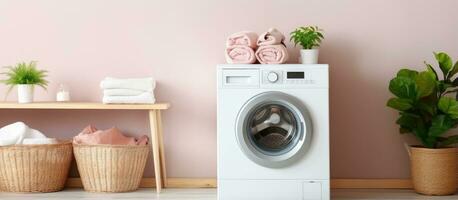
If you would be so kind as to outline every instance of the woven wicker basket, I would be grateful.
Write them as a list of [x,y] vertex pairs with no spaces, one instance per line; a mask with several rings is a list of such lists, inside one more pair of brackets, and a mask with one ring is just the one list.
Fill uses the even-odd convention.
[[22,145],[17,145],[0,147],[0,190],[7,192],[53,192],[62,190],[64,188],[72,159],[72,142],[62,142],[58,144]]
[[140,184],[146,164],[149,151],[149,146],[145,145],[141,146],[113,145],[80,145],[74,144],[74,152],[77,163],[79,173],[85,190],[92,192],[125,192],[137,190]]
[[457,163],[456,148],[432,149],[415,147],[411,147],[411,169],[413,184],[415,191],[421,194],[432,195],[447,195],[454,194],[457,189]]

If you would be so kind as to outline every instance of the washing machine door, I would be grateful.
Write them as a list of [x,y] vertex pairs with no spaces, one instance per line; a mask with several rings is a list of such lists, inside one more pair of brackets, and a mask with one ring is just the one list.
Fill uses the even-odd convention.
[[272,91],[263,93],[255,96],[245,103],[238,115],[236,125],[236,136],[240,147],[243,152],[249,159],[258,164],[263,166],[272,168],[285,167],[291,165],[306,152],[311,143],[312,133],[311,120],[305,107],[301,102],[294,97],[285,93]]

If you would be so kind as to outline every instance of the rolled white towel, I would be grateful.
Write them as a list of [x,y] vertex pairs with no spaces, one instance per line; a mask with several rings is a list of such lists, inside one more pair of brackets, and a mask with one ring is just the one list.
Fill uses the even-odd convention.
[[122,79],[116,78],[108,77],[101,81],[100,86],[103,89],[129,89],[140,90],[148,92],[152,92],[154,90],[155,86],[155,80],[152,78],[134,78]]
[[18,144],[21,144],[24,138],[29,130],[29,128],[25,123],[21,122],[15,122],[17,123],[10,124],[1,128],[0,131],[0,145],[2,146]]
[[103,103],[106,104],[153,104],[155,103],[155,99],[152,93],[151,93],[146,92],[139,95],[133,96],[104,96],[103,99]]
[[145,92],[146,91],[141,90],[129,89],[104,89],[103,92],[104,96],[136,96],[141,94]]
[[53,138],[47,138],[44,134],[37,130],[31,128],[22,122],[17,122],[6,126],[0,129],[0,146],[4,146],[18,144],[52,144],[57,143],[57,140]]

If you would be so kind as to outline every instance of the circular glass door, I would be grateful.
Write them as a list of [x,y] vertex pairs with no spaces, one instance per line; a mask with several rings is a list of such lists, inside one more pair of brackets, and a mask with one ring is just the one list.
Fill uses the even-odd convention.
[[311,124],[310,119],[305,109],[297,99],[284,93],[278,92],[267,92],[258,95],[249,100],[240,111],[238,116],[236,133],[239,144],[242,150],[249,159],[261,165],[268,167],[280,167],[285,166],[291,163],[303,153],[304,153],[310,143],[311,137]]

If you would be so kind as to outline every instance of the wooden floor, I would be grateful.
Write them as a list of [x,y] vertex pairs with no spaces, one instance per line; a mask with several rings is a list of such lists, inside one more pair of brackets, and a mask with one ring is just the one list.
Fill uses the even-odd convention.
[[[36,200],[40,199],[47,200],[58,200],[62,199],[67,200],[75,200],[79,199],[88,200],[113,199],[123,199],[127,200],[136,199],[161,200],[216,200],[217,196],[216,189],[166,189],[158,196],[153,189],[140,189],[139,191],[128,193],[90,193],[77,189],[70,189],[55,193],[28,194],[6,193],[0,193],[0,200]],[[458,200],[458,195],[453,196],[433,197],[419,195],[410,190],[394,190],[370,189],[372,190],[362,189],[356,190],[342,189],[332,190],[332,199],[339,200],[409,200],[413,199],[420,200]]]

